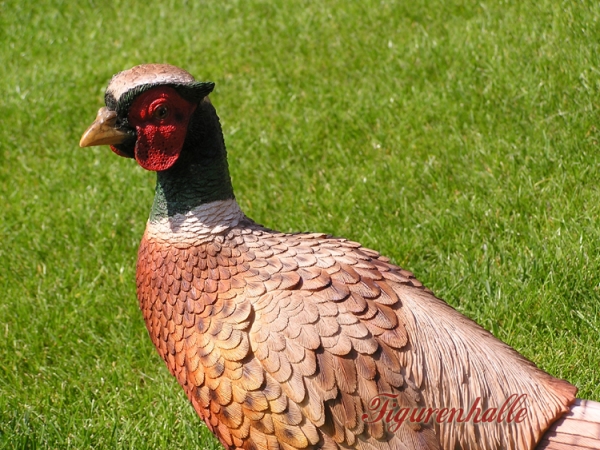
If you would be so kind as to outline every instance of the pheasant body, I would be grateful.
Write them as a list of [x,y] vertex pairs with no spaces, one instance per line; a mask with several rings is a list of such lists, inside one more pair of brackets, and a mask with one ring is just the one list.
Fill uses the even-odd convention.
[[[552,377],[432,294],[409,272],[394,265],[378,253],[353,242],[321,234],[285,234],[258,225],[243,214],[234,198],[220,123],[208,97],[212,83],[198,83],[186,72],[168,65],[144,65],[116,75],[107,88],[107,105],[83,137],[80,145],[110,144],[118,155],[135,158],[141,166],[158,171],[155,200],[139,252],[137,270],[137,294],[150,337],[171,373],[177,378],[200,417],[228,449],[400,449],[533,449],[550,425],[573,404],[576,389],[567,382]],[[517,420],[503,409],[507,401],[518,396],[523,412]],[[431,411],[429,416],[398,420],[400,411]],[[487,413],[466,418],[467,411],[479,408]]]
[[[515,422],[488,425],[487,433],[459,433],[459,424],[433,426],[406,422],[393,434],[382,420],[370,423],[369,401],[384,393],[396,395],[398,407],[415,408],[431,405],[468,408],[469,392],[456,399],[426,395],[425,371],[437,372],[424,363],[429,360],[442,361],[424,345],[409,344],[409,331],[433,323],[416,323],[420,318],[403,303],[422,302],[425,310],[440,309],[444,314],[453,313],[477,333],[476,339],[488,340],[493,351],[508,354],[530,372],[528,379],[520,372],[517,381],[495,374],[473,387],[460,378],[471,378],[469,363],[486,371],[485,363],[494,364],[494,354],[483,362],[468,355],[460,376],[437,373],[437,384],[464,383],[464,390],[479,391],[483,398],[501,400],[515,393],[537,391],[540,379],[557,392],[548,395],[540,406],[547,410],[546,417],[529,417],[540,436],[545,423],[565,408],[571,387],[539,371],[512,350],[438,300],[408,272],[391,264],[376,252],[349,241],[320,234],[283,234],[261,227],[244,216],[233,199],[205,204],[188,214],[149,223],[140,248],[138,263],[138,298],[150,334],[157,349],[203,419],[227,448],[343,448],[351,445],[360,448],[497,448],[492,440],[487,447],[479,447],[486,436],[510,437],[515,442],[502,448],[529,448],[535,436],[523,433]],[[433,329],[423,330],[428,339],[453,339]],[[487,387],[489,381],[506,383],[497,393]],[[456,352],[469,350],[454,343]],[[541,399],[530,399],[532,406]]]

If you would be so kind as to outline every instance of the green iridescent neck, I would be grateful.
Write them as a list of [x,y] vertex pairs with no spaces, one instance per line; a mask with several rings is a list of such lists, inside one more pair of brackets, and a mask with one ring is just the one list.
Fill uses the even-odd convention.
[[157,181],[154,200],[150,216],[150,220],[154,221],[177,214],[184,214],[202,204],[234,198],[233,190],[230,179],[226,160],[224,163],[213,166],[207,166],[193,165],[188,167],[183,171],[166,171],[157,173]]
[[207,99],[198,105],[188,127],[188,134],[179,158],[173,167],[165,171],[157,172],[157,182],[150,220],[154,221],[177,214],[184,214],[203,204],[219,200],[234,199],[233,190],[229,173],[225,146],[219,120],[214,109]]

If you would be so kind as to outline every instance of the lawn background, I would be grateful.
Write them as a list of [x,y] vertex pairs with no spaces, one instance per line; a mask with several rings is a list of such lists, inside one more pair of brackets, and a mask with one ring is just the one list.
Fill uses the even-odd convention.
[[296,1],[143,2],[125,1],[0,1],[0,428],[0,449],[54,448],[217,448],[151,345],[136,303],[134,276],[136,252],[152,200],[154,176],[106,148],[78,149],[78,139],[103,103],[103,91],[112,74],[143,62],[168,62],[185,68],[199,79],[217,82],[211,98],[221,116],[238,201],[251,218],[282,231],[322,231],[351,238],[378,250],[412,271],[440,296],[551,373],[577,384],[580,397],[600,400],[600,200],[599,183],[600,2],[594,1]]

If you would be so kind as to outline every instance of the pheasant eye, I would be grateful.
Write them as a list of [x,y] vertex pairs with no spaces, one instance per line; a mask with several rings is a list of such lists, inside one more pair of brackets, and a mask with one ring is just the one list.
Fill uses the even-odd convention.
[[168,117],[169,113],[169,109],[165,106],[159,106],[154,110],[153,115],[156,119],[162,120]]

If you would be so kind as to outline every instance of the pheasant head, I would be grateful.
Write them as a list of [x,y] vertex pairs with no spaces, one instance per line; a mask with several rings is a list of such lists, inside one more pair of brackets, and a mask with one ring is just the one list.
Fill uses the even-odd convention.
[[100,109],[95,120],[86,131],[79,142],[81,147],[109,145],[114,152],[123,157],[134,158],[141,167],[158,173],[157,193],[152,213],[153,218],[186,212],[201,204],[233,198],[233,192],[228,169],[226,152],[221,127],[215,110],[207,97],[214,87],[213,82],[197,82],[192,75],[180,68],[165,64],[144,64],[116,74],[111,80],[106,90],[105,99],[106,106]]

